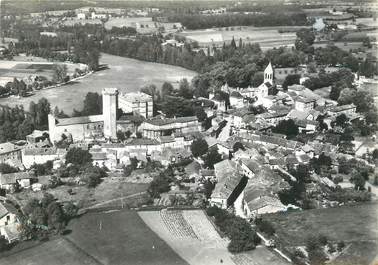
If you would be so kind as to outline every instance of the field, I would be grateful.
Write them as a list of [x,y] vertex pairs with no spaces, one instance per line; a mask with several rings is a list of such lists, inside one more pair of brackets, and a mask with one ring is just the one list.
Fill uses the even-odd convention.
[[[196,41],[200,44],[208,44],[212,42],[211,38],[216,42],[222,44],[224,40],[227,43],[231,41],[233,36],[237,42],[241,37],[244,43],[259,43],[262,49],[269,49],[275,47],[286,46],[293,46],[296,38],[296,33],[293,31],[298,28],[290,27],[292,28],[286,27],[250,27],[245,26],[241,27],[231,27],[227,30],[223,28],[204,30],[200,30],[186,31],[179,34],[185,36],[190,39]],[[289,30],[290,32],[279,33],[279,29],[284,30]]]
[[301,212],[284,213],[278,214],[266,215],[265,219],[271,221],[276,229],[277,236],[284,241],[288,247],[299,246],[305,245],[305,240],[311,235],[315,235],[322,234],[327,236],[329,240],[334,242],[343,241],[350,245],[343,255],[344,256],[364,257],[371,262],[374,258],[376,254],[378,238],[378,204],[374,203],[360,205],[335,208],[309,210]]
[[202,210],[163,210],[161,211],[139,211],[139,215],[148,226],[187,262],[192,265],[214,265],[219,263],[234,265],[263,265],[267,264],[276,265],[284,265],[286,263],[263,246],[259,246],[255,250],[235,255],[229,253],[227,249],[228,239],[220,237],[215,228],[206,215]]
[[[39,58],[35,58],[19,56],[12,61],[2,60],[0,62],[0,84],[3,85],[11,79],[16,78],[22,79],[27,78],[32,75],[40,75],[45,77],[51,80],[53,75],[52,68],[53,64],[64,64],[62,63],[57,63],[47,62],[43,60],[39,61]],[[67,73],[72,74],[75,70],[77,68],[84,70],[83,67],[77,64],[69,63],[64,63],[67,67]]]
[[149,84],[155,84],[159,89],[165,81],[172,82],[176,87],[178,83],[183,77],[189,80],[197,74],[192,71],[179,67],[168,65],[146,62],[123,57],[115,56],[103,53],[100,59],[100,63],[109,65],[109,69],[97,72],[87,77],[63,86],[36,92],[36,94],[30,97],[17,99],[18,98],[0,98],[0,104],[12,106],[19,105],[23,105],[27,110],[31,101],[37,101],[43,97],[47,98],[51,104],[53,110],[56,105],[70,115],[74,109],[81,110],[85,95],[89,92],[96,92],[101,93],[102,89],[106,87],[116,87],[122,92],[128,92],[137,91],[142,87]]
[[[148,184],[143,184],[131,183],[126,181],[122,181],[118,179],[115,180],[107,177],[103,182],[94,189],[89,189],[85,186],[68,186],[66,185],[60,186],[54,189],[50,189],[46,192],[50,193],[61,202],[72,201],[76,201],[81,208],[91,207],[95,205],[102,206],[107,206],[110,204],[116,204],[120,206],[125,205],[130,205],[134,207],[133,203],[138,201],[135,197],[127,198],[128,196],[142,192],[147,191]],[[43,194],[43,191],[35,192],[28,190],[13,195],[20,205],[25,205],[30,198],[42,198]],[[73,193],[71,196],[68,192],[71,188]]]
[[58,238],[60,239],[55,239],[22,251],[20,251],[8,256],[9,257],[0,258],[0,264],[5,265],[38,265],[42,264],[61,265],[100,265],[97,261],[83,252],[79,249],[73,244],[69,241],[64,238]]
[[81,264],[94,265],[134,265],[138,264],[155,265],[183,265],[188,264],[183,260],[162,240],[148,228],[135,211],[125,210],[127,211],[114,211],[94,213],[89,213],[71,222],[68,228],[73,231],[65,237],[46,242],[44,244],[16,253],[5,258],[0,259],[0,264],[9,265],[38,265],[42,264],[61,265],[77,265]]

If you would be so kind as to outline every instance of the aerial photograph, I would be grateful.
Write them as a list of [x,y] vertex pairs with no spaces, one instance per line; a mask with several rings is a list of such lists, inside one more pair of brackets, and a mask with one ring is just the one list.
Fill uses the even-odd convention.
[[0,265],[378,265],[378,0],[0,0]]

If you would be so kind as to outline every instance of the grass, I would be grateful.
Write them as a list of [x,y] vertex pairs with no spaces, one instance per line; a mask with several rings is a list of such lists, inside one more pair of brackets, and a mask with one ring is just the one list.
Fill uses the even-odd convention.
[[291,212],[266,215],[263,217],[272,223],[275,228],[278,238],[285,243],[286,247],[304,246],[306,240],[309,236],[322,234],[327,236],[329,240],[334,242],[343,241],[351,244],[344,254],[350,257],[359,255],[367,258],[374,259],[375,251],[370,251],[377,245],[378,239],[378,203],[368,203],[358,205],[323,209],[317,209],[298,212]]
[[[78,202],[78,203],[81,208],[88,207],[118,198],[127,196],[141,192],[146,191],[149,185],[147,184],[132,183],[120,180],[114,180],[111,178],[106,178],[103,182],[94,189],[90,189],[85,186],[69,186],[65,185],[52,189],[47,190],[48,193],[50,193],[61,202],[72,201]],[[28,190],[13,195],[16,197],[21,205],[25,205],[30,198],[42,198],[44,191],[35,192]],[[68,194],[68,189],[72,189],[73,195]],[[128,200],[119,203],[129,204]]]
[[136,212],[127,210],[125,211],[94,213],[87,214],[71,223],[69,227],[73,232],[67,237],[70,241],[79,246],[82,250],[102,263],[115,265],[120,264],[126,265],[143,264],[152,264],[156,265],[171,264],[186,264],[167,244],[148,228]]
[[196,73],[192,71],[179,67],[168,65],[146,62],[123,57],[115,56],[103,53],[100,59],[100,63],[109,65],[109,69],[97,72],[74,83],[67,85],[37,92],[31,97],[17,99],[15,98],[6,98],[0,99],[0,105],[7,105],[12,106],[19,105],[23,105],[27,110],[31,101],[37,102],[40,98],[44,97],[48,99],[53,110],[57,106],[68,114],[71,114],[74,108],[78,110],[82,108],[85,95],[89,92],[96,92],[101,93],[102,89],[106,87],[114,87],[118,88],[120,92],[127,92],[138,91],[141,87],[154,83],[159,89],[165,81],[171,82],[176,88],[181,79],[186,78],[190,81],[192,77],[194,77]]
[[98,265],[99,263],[94,259],[78,249],[75,245],[63,238],[59,238],[22,250],[14,252],[10,255],[0,259],[0,264],[5,265],[26,265],[24,264],[33,265],[43,264],[66,265],[80,265],[84,264],[89,265]]
[[187,264],[162,240],[148,228],[135,211],[125,210],[127,211],[121,211],[90,213],[72,221],[68,228],[72,230],[69,235],[62,237],[34,246],[26,246],[25,250],[20,250],[16,252],[10,252],[8,256],[0,259],[0,265],[37,265],[41,264],[62,265],[80,265],[84,264],[91,265],[116,265],[120,264],[125,265],[143,264],[150,265],[183,265]]

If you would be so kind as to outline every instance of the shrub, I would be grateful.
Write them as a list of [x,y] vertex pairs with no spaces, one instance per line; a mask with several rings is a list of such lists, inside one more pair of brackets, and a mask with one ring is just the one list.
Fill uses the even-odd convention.
[[270,236],[272,236],[275,232],[275,230],[273,226],[270,222],[267,221],[262,219],[263,218],[257,218],[255,221],[256,224],[259,230],[264,233]]
[[225,233],[231,240],[228,246],[228,250],[233,253],[251,250],[255,248],[257,244],[259,244],[261,240],[253,229],[247,221],[241,218],[229,213],[225,210],[214,207],[209,207],[206,211],[209,216],[213,216],[215,219],[215,223],[223,233]]

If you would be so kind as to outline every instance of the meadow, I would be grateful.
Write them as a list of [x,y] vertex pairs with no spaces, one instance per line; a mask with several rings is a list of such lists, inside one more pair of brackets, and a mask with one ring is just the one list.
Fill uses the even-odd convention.
[[371,261],[375,256],[377,252],[375,252],[378,240],[378,203],[371,203],[352,206],[348,206],[333,208],[308,210],[299,212],[289,212],[265,215],[264,218],[272,223],[275,228],[278,238],[285,243],[285,247],[304,246],[307,238],[313,235],[323,235],[327,236],[328,240],[334,242],[344,241],[346,245],[350,245],[343,255],[348,256],[363,257]]
[[119,265],[117,264],[128,265],[142,264],[165,265],[181,265],[188,264],[178,256],[167,244],[148,228],[148,227],[141,219],[136,211],[127,210],[125,211],[113,211],[87,214],[76,220],[72,221],[69,227],[73,232],[67,236],[69,240],[80,246],[81,250],[94,258],[104,264]]
[[5,265],[38,265],[42,264],[51,265],[134,265],[138,264],[149,265],[188,265],[167,244],[148,228],[141,219],[136,211],[128,210],[122,211],[113,211],[89,213],[71,221],[68,228],[71,232],[70,234],[56,238],[38,245],[26,248],[13,253],[0,259],[0,264]]
[[284,45],[290,46],[294,45],[296,37],[295,31],[303,27],[263,27],[241,26],[237,26],[235,27],[221,28],[202,30],[185,31],[179,34],[188,38],[201,44],[209,44],[211,36],[218,36],[215,42],[219,39],[219,35],[221,35],[222,41],[218,41],[223,43],[223,41],[227,43],[231,41],[233,37],[237,42],[241,38],[244,43],[259,43],[262,50],[269,49],[275,47],[286,46]]
[[165,81],[171,82],[176,87],[181,79],[186,78],[190,81],[196,74],[195,72],[176,66],[147,62],[137,60],[123,57],[106,54],[102,54],[100,61],[101,64],[107,64],[109,69],[96,72],[86,77],[66,85],[50,89],[39,91],[34,95],[30,97],[17,99],[18,98],[0,98],[0,105],[7,105],[12,106],[19,105],[23,105],[27,110],[31,101],[37,101],[43,97],[47,98],[51,104],[53,110],[56,105],[70,115],[75,107],[78,111],[82,108],[85,95],[89,92],[96,92],[101,93],[102,89],[108,87],[114,87],[118,88],[120,92],[133,92],[137,91],[142,87],[148,85],[155,84],[159,89]]

